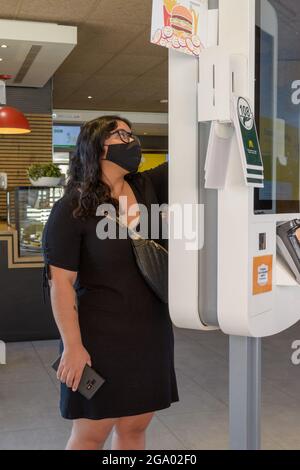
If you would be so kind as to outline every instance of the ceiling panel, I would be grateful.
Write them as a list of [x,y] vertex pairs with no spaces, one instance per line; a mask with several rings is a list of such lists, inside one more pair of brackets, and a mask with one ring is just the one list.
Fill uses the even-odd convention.
[[99,105],[95,106],[91,105],[89,106],[87,105],[83,107],[83,101],[77,100],[75,96],[70,100],[65,100],[64,104],[63,109],[74,109],[97,110],[106,110],[108,109],[112,111],[128,111],[130,107],[130,111],[135,112],[142,112],[147,108],[147,112],[164,113],[168,112],[167,106],[159,103],[154,102],[151,100],[145,100],[141,103],[140,101],[136,103],[134,100],[130,100],[130,105],[128,103],[119,99],[115,100],[113,97],[99,102]]
[[14,19],[14,18],[16,14],[19,3],[20,3],[19,0],[0,0],[0,16],[2,20],[2,18],[9,19]]
[[102,75],[117,75],[121,73],[123,75],[141,75],[152,69],[161,63],[162,61],[161,57],[150,56],[143,55],[137,56],[126,54],[118,54],[106,65],[101,68],[100,73]]
[[54,94],[57,100],[59,99],[60,101],[64,100],[84,84],[89,77],[89,75],[81,72],[76,73],[63,73],[58,76],[55,76],[53,86]]
[[[152,0],[0,0],[0,17],[49,22],[78,26],[78,45],[57,71],[54,77],[54,108],[95,110],[105,109],[147,112],[167,112],[169,106],[159,103],[160,99],[168,98],[168,50],[150,43],[150,33]],[[88,100],[87,95],[92,95],[94,100]]]
[[78,46],[82,45],[82,41],[84,41],[84,45],[89,47],[91,49],[101,50],[103,52],[116,54],[126,49],[133,41],[138,40],[143,37],[145,29],[145,25],[130,25],[122,23],[118,24],[113,23],[109,24],[104,23],[102,24],[91,22],[87,22],[83,25],[79,25],[80,35],[79,33]]
[[110,53],[103,53],[102,51],[85,47],[81,48],[77,46],[70,55],[65,61],[60,68],[56,75],[58,78],[60,74],[69,73],[81,73],[88,74],[89,77],[96,72],[105,64],[111,60],[114,56]]
[[141,25],[148,25],[151,15],[152,1],[150,0],[102,0],[97,3],[97,6],[91,15],[94,20],[100,19],[103,22],[119,24],[125,23],[130,25],[134,24]]
[[145,73],[143,76],[137,77],[135,81],[127,85],[123,90],[130,91],[136,91],[145,92],[145,97],[153,94],[156,90],[160,90],[165,91],[166,84],[164,79],[160,77],[157,77],[155,73],[155,68],[153,71]]
[[94,107],[102,98],[107,98],[111,95],[115,93],[122,88],[128,83],[133,81],[136,77],[127,75],[125,76],[119,76],[115,77],[111,76],[99,77],[95,80],[94,78],[85,82],[84,86],[77,90],[71,97],[74,97],[74,99],[88,101],[87,98],[88,95],[92,95],[93,99]]
[[155,74],[156,76],[164,79],[164,81],[166,81],[166,77],[168,77],[168,59],[164,59],[160,64],[155,67]]
[[[85,20],[87,16],[90,16],[94,10],[96,5],[100,3],[99,0],[26,0],[22,0],[18,12],[17,19],[35,20],[55,22],[67,24],[77,22],[81,22]],[[10,2],[12,0],[8,0],[6,3]]]
[[124,52],[127,54],[142,55],[147,55],[152,56],[154,55],[162,57],[166,59],[168,58],[168,49],[151,43],[150,40],[150,34],[151,30],[150,26],[151,22],[151,18],[149,18],[149,23],[147,28],[143,32],[140,36],[130,43]]

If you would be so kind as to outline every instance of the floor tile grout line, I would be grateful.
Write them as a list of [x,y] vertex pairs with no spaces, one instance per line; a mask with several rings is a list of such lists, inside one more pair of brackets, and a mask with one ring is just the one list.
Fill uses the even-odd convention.
[[[193,446],[194,445],[189,446],[183,441],[182,441],[180,437],[173,432],[172,430],[165,422],[161,421],[162,420],[158,418],[165,427],[176,437],[176,439],[180,441],[187,450],[199,450]],[[194,413],[186,413],[184,414],[189,414],[194,416],[196,414]],[[206,413],[204,412],[205,413],[200,413],[202,414]],[[209,411],[208,413],[210,413]]]
[[[212,392],[205,388],[200,384],[192,377],[189,376],[184,372],[180,369],[180,373],[181,373],[187,378],[193,382],[193,385],[195,385],[200,388],[200,390],[204,391],[205,392],[209,395],[213,397],[216,401],[220,402],[220,404],[224,405],[227,407],[228,407],[228,403],[225,402],[218,397],[212,394]],[[176,372],[176,368],[175,366],[175,370]]]
[[[10,344],[21,344],[30,345],[30,346],[35,357],[42,366],[42,369],[47,372],[47,376],[48,380],[50,378],[53,385],[53,381],[38,353],[35,347],[34,346],[32,341],[23,341],[21,342],[17,342],[7,343]],[[15,383],[20,384],[24,384],[29,383],[28,380],[24,379],[18,380],[18,378],[15,382]],[[47,383],[42,380],[36,380],[32,381],[31,379],[30,383]],[[2,382],[0,379],[0,384],[4,384],[7,382]],[[9,360],[6,365],[8,366],[10,365]]]
[[[226,360],[218,350],[206,344],[204,346],[204,344],[200,342],[198,343],[195,339],[191,337],[187,334],[183,333],[184,337],[180,339],[186,340],[187,339],[191,341],[195,344],[198,344],[202,347],[200,348],[206,349],[211,352],[213,352],[219,357],[215,359],[217,359],[221,358],[222,362],[227,362]],[[176,345],[176,337],[175,339],[175,347]]]
[[68,431],[69,433],[69,428],[67,427],[64,428],[62,425],[60,428],[60,425],[57,425],[53,426],[39,426],[34,428],[30,428],[26,427],[27,428],[14,429],[2,431],[0,431],[0,436],[3,434],[15,433],[22,432],[34,431],[55,429],[64,430]]
[[[189,379],[202,390],[209,394],[210,395],[219,402],[227,407],[228,407],[228,403],[227,402],[222,400],[211,392],[208,388],[205,387],[201,384],[200,384],[192,377],[183,372],[182,371],[183,375],[184,375]],[[175,368],[176,370],[176,367]]]
[[284,394],[289,398],[296,400],[297,403],[299,400],[299,405],[300,403],[300,399],[295,396],[291,395],[290,393],[279,386],[278,388],[278,385],[276,385],[274,386],[272,381],[269,379],[265,379],[272,383],[272,386],[278,390],[276,391],[278,391]]
[[31,342],[33,348],[44,370],[46,371],[47,375],[50,379],[53,386],[58,394],[59,394],[59,391],[54,382],[52,377],[42,359],[42,358],[39,353],[34,344],[34,342]]
[[158,415],[155,415],[158,420],[163,427],[166,428],[167,431],[179,442],[184,446],[186,450],[189,450],[185,443],[177,436],[169,426],[162,421]]

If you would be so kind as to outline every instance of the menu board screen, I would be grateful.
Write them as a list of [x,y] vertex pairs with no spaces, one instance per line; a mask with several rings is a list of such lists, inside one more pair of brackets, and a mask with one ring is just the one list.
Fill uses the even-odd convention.
[[54,148],[69,148],[67,149],[74,148],[76,145],[77,139],[79,135],[80,131],[80,125],[70,125],[62,124],[60,125],[53,125],[53,144]]

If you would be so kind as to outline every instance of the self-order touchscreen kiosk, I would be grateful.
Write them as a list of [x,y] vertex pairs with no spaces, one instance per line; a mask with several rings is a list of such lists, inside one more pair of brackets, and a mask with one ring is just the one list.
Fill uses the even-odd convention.
[[[300,2],[292,1],[284,9],[282,0],[219,0],[218,42],[201,53],[198,59],[169,50],[169,133],[170,137],[169,182],[169,207],[188,205],[195,208],[192,221],[197,229],[197,248],[191,246],[191,236],[169,237],[169,305],[171,318],[178,327],[197,329],[220,329],[226,334],[253,337],[262,337],[278,333],[296,323],[300,317],[300,43]],[[245,124],[254,116],[263,164],[263,171],[246,163],[247,179],[234,120],[234,106],[239,101]],[[249,138],[244,144],[250,149],[256,144]],[[259,177],[262,184],[251,185]],[[171,215],[170,230],[174,229]]]

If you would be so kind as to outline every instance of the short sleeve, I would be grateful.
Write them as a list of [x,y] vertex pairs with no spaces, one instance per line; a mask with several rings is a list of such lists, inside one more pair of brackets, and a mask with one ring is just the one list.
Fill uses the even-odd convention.
[[69,200],[62,198],[54,204],[49,217],[44,229],[42,240],[44,258],[48,263],[61,268],[73,271],[78,271],[80,258],[81,233],[80,226],[77,219],[72,215],[72,208]]
[[80,260],[80,251],[82,234],[80,221],[72,216],[72,207],[70,199],[64,196],[53,205],[52,209],[47,222],[44,228],[42,238],[42,248],[45,265],[43,275],[43,287],[48,289],[48,281],[50,278],[50,272],[49,265],[72,271],[78,271]]
[[165,162],[152,169],[144,171],[142,174],[150,178],[156,193],[158,200],[159,204],[168,204],[168,162]]

